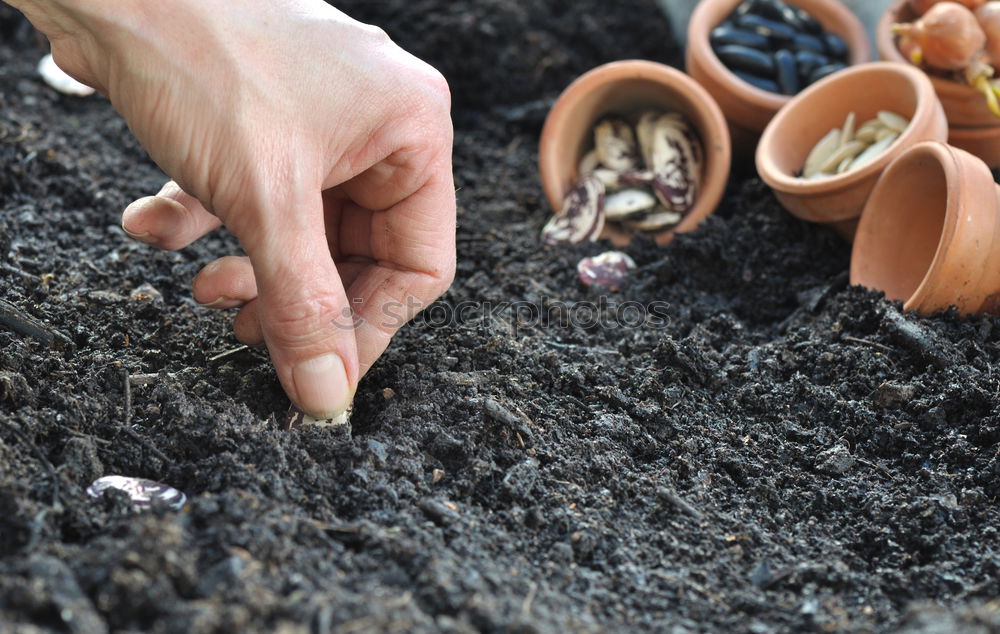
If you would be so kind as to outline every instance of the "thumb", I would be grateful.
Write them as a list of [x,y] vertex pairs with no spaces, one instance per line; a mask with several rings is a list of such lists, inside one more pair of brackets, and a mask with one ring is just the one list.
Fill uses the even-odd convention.
[[322,196],[317,192],[291,213],[261,213],[247,235],[239,236],[251,260],[258,289],[257,307],[263,336],[281,384],[294,404],[308,414],[318,419],[332,418],[346,410],[352,400],[359,374],[358,357],[350,305],[329,249],[324,227]]

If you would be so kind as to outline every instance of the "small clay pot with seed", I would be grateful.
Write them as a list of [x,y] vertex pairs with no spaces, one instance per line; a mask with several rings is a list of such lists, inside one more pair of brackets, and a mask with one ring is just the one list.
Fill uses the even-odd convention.
[[[771,119],[792,97],[761,89],[741,79],[718,58],[710,43],[710,32],[725,21],[743,0],[701,0],[695,9],[688,26],[686,55],[685,60],[687,72],[706,88],[721,107],[729,124],[734,148],[737,153],[752,154],[759,136]],[[849,65],[869,62],[872,55],[867,32],[855,15],[838,0],[787,0],[790,5],[803,10],[819,21],[825,31],[839,36],[847,44]]]
[[[567,194],[579,180],[578,167],[583,156],[593,144],[595,124],[610,115],[628,115],[648,110],[680,113],[697,132],[704,154],[699,188],[693,205],[676,226],[651,235],[660,244],[667,244],[677,232],[691,231],[715,209],[723,194],[729,174],[731,159],[730,139],[722,112],[709,94],[689,76],[666,65],[642,60],[626,60],[606,64],[593,69],[576,79],[559,97],[548,114],[539,143],[539,172],[546,197],[553,211],[559,212]],[[620,246],[628,243],[635,234],[618,228],[612,223],[606,223],[601,236]]]
[[[830,225],[848,239],[852,239],[858,218],[873,187],[888,163],[907,149],[923,141],[946,141],[947,125],[943,110],[926,75],[917,68],[905,63],[876,62],[852,67],[826,78],[804,90],[779,111],[764,131],[756,150],[756,164],[759,175],[772,189],[781,204],[791,213],[801,219]],[[800,177],[807,158],[817,143],[832,130],[843,126],[849,114],[854,111],[858,122],[874,119],[883,111],[897,114],[910,121],[902,133],[878,155],[859,167],[833,176],[811,179]]]
[[1000,313],[1000,190],[986,164],[969,152],[938,142],[926,142],[911,147],[888,166],[865,206],[852,250],[850,282],[883,291],[889,299],[904,301],[904,310],[928,313],[956,307],[961,314]]

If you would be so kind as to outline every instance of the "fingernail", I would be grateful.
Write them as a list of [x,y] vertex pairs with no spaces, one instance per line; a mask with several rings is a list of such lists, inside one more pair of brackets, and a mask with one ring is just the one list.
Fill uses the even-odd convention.
[[298,396],[299,406],[307,413],[318,419],[323,419],[336,417],[347,409],[351,397],[351,393],[344,364],[338,355],[330,353],[300,363],[292,369],[292,377]]
[[[238,306],[243,304],[237,300],[233,300],[225,296],[220,296],[217,298],[209,302],[198,302],[199,306],[210,308],[229,308]],[[230,306],[226,303],[232,304]]]
[[128,230],[123,223],[121,228],[130,236],[137,239],[141,239],[149,237],[150,233],[149,232],[137,233]]

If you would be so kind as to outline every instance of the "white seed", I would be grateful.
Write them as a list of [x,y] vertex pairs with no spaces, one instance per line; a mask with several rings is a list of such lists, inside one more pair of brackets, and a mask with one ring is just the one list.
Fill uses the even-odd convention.
[[622,119],[612,117],[601,121],[594,127],[595,150],[602,165],[608,168],[621,172],[637,169],[639,161],[639,150],[632,127]]
[[47,54],[41,59],[36,69],[47,85],[59,92],[64,94],[83,97],[89,96],[95,93],[95,89],[80,82],[70,76],[58,67],[51,54]]
[[605,188],[601,181],[592,175],[582,178],[566,195],[560,212],[550,219],[542,231],[542,238],[547,243],[569,242],[576,243],[595,240],[603,229],[604,223],[604,208]]
[[839,147],[841,147],[854,140],[855,124],[856,117],[853,111],[848,114],[843,127],[840,138]]
[[645,189],[631,188],[618,191],[607,195],[605,199],[605,219],[617,221],[654,207],[656,203],[656,197]]
[[637,220],[625,222],[626,226],[632,229],[642,231],[659,231],[673,226],[679,223],[683,216],[683,214],[657,207],[659,208]]
[[302,411],[293,405],[289,408],[284,421],[283,430],[289,430],[307,426],[333,428],[342,428],[350,432],[350,419],[353,408],[353,403],[341,414],[332,418],[322,419],[316,419]]
[[823,172],[833,173],[835,170],[845,158],[853,158],[859,154],[865,149],[866,145],[859,141],[851,141],[837,149],[824,163],[820,165],[818,171]]
[[883,138],[877,142],[871,145],[855,158],[850,169],[857,169],[867,164],[882,154],[899,136],[899,134],[894,134]]
[[642,159],[647,169],[651,168],[652,164],[653,140],[653,132],[657,120],[662,113],[655,111],[645,111],[639,118],[635,128]]
[[877,113],[878,119],[887,127],[897,132],[902,133],[909,124],[909,120],[898,114],[890,111],[882,110]]
[[891,128],[886,127],[876,132],[876,142],[880,141],[889,136],[897,136],[901,133]]
[[820,171],[820,166],[826,163],[829,158],[838,148],[841,135],[841,131],[837,128],[834,128],[823,137],[812,149],[806,159],[803,170],[803,176],[808,178]]
[[187,498],[183,492],[164,484],[146,479],[116,475],[109,475],[97,479],[86,490],[91,497],[99,498],[108,490],[115,490],[123,492],[128,495],[133,506],[138,509],[147,509],[156,501],[176,510],[182,508],[186,502]]
[[582,157],[578,165],[578,176],[581,177],[588,175],[600,166],[600,160],[596,151],[592,149]]
[[877,118],[873,118],[863,123],[858,129],[854,138],[865,142],[874,142],[875,134],[880,130],[885,128],[885,125]]
[[700,184],[702,152],[693,146],[701,144],[682,118],[678,116],[664,115],[657,119],[653,131],[651,163],[648,167],[657,175],[654,184],[654,193],[667,210],[683,213],[688,211],[693,204]]
[[621,173],[617,171],[608,168],[600,167],[587,174],[581,176],[592,176],[596,178],[605,186],[606,190],[614,190],[622,188],[621,179]]

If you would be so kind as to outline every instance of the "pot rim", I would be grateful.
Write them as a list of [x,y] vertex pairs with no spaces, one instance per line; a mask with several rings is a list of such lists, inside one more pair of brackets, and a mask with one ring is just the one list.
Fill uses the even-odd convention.
[[[562,205],[563,185],[559,177],[566,172],[565,166],[556,159],[558,145],[565,140],[571,120],[570,114],[582,99],[596,89],[615,82],[648,82],[669,90],[697,110],[704,121],[704,130],[696,127],[704,147],[705,161],[702,184],[693,207],[675,227],[662,233],[669,234],[690,230],[714,210],[721,198],[727,185],[731,159],[731,149],[728,129],[722,111],[708,91],[688,75],[677,69],[661,63],[638,59],[614,61],[595,67],[575,79],[560,95],[549,111],[540,136],[538,163],[543,189],[550,207],[557,213]],[[576,172],[575,161],[570,170]],[[706,205],[709,211],[702,211]]]
[[[879,61],[856,65],[838,72],[808,87],[778,112],[765,129],[758,144],[755,161],[759,175],[771,187],[782,192],[797,196],[835,192],[851,188],[884,169],[897,155],[893,153],[893,146],[904,149],[913,138],[921,133],[920,126],[914,124],[939,116],[946,126],[943,111],[928,77],[920,70],[904,62]],[[883,154],[859,169],[850,170],[845,173],[817,179],[805,179],[786,173],[775,164],[770,148],[779,141],[778,136],[786,119],[798,108],[805,107],[815,94],[834,89],[837,84],[852,81],[857,75],[869,73],[890,74],[903,77],[913,90],[916,106],[907,128]]]
[[[689,20],[687,41],[688,54],[697,53],[710,72],[737,98],[774,111],[778,110],[796,96],[776,94],[756,87],[740,79],[716,56],[709,42],[709,35],[743,0],[699,1]],[[866,29],[854,13],[837,0],[786,0],[792,5],[808,11],[810,6],[822,5],[834,18],[824,24],[824,29],[833,32],[843,38],[848,47],[849,55],[848,68],[871,61],[871,47]]]

